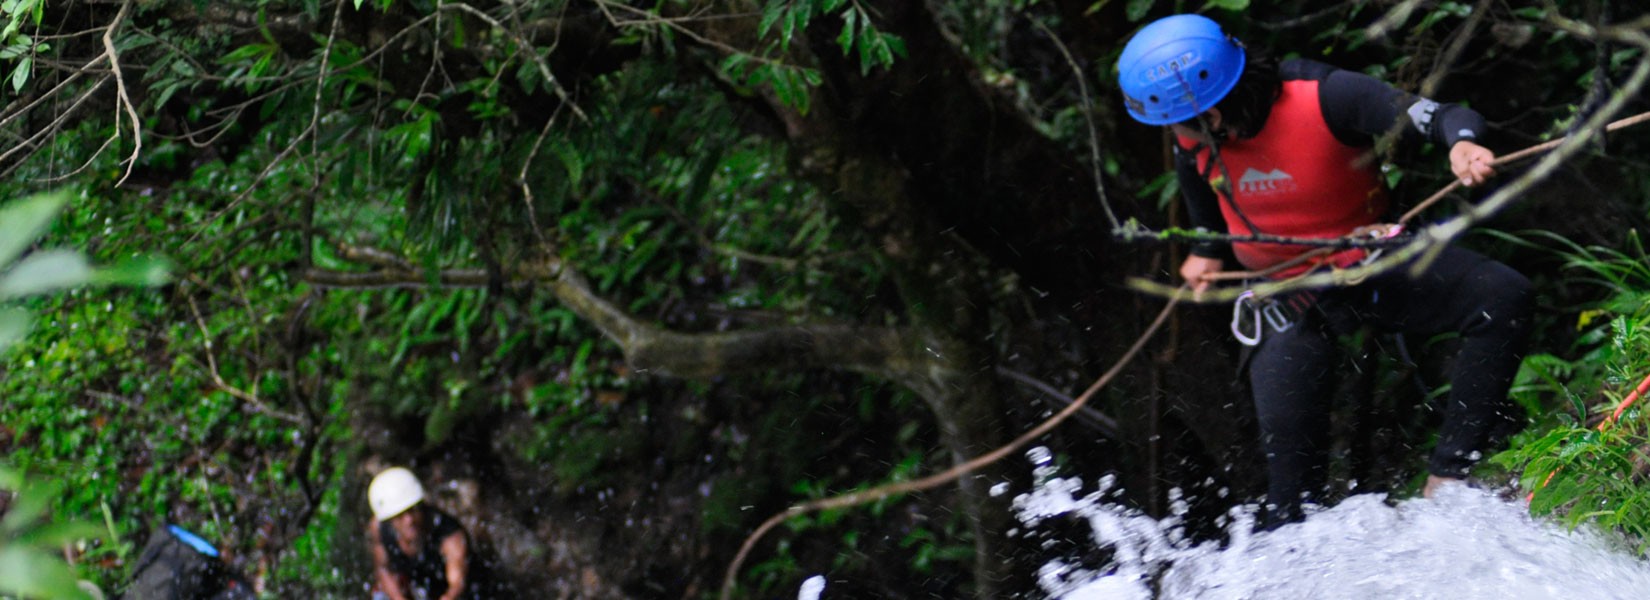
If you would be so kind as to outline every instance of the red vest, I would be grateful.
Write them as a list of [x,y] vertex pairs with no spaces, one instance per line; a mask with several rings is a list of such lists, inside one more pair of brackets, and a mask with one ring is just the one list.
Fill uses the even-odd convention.
[[[1262,131],[1253,138],[1228,140],[1219,152],[1228,175],[1236,180],[1230,187],[1231,201],[1219,202],[1229,233],[1236,235],[1260,234],[1309,238],[1338,238],[1361,226],[1376,223],[1388,210],[1388,201],[1369,149],[1349,146],[1334,138],[1323,117],[1319,102],[1318,81],[1292,80],[1283,82],[1282,91]],[[1262,243],[1233,243],[1234,254],[1247,269],[1258,270],[1273,266],[1312,249],[1306,246]],[[1342,268],[1356,263],[1366,255],[1362,250],[1350,249],[1285,270],[1273,277],[1289,277],[1326,262]],[[1212,187],[1221,195],[1223,172],[1219,165],[1209,169],[1209,149],[1201,148],[1197,157],[1200,172],[1207,172]],[[1184,150],[1194,148],[1195,141],[1181,136],[1179,143]],[[1244,217],[1259,231],[1251,231]],[[1233,210],[1234,202],[1243,217]]]

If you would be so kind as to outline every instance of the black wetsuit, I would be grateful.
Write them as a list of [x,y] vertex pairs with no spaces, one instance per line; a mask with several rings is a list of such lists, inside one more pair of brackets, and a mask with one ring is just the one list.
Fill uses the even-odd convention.
[[[1299,316],[1296,326],[1283,332],[1267,329],[1249,364],[1249,374],[1269,469],[1267,528],[1299,518],[1301,501],[1322,491],[1325,481],[1333,373],[1341,358],[1336,337],[1367,325],[1379,331],[1427,335],[1455,332],[1461,335],[1461,351],[1454,363],[1438,442],[1428,464],[1431,474],[1461,478],[1487,449],[1491,434],[1523,421],[1521,410],[1506,400],[1508,389],[1521,361],[1530,326],[1532,295],[1529,281],[1511,268],[1467,250],[1449,247],[1420,278],[1410,278],[1407,269],[1393,270],[1351,287],[1320,290],[1313,306]],[[1338,143],[1354,147],[1371,147],[1375,138],[1398,126],[1410,140],[1422,136],[1446,148],[1483,131],[1483,118],[1465,107],[1438,104],[1397,90],[1373,78],[1310,61],[1298,60],[1281,63],[1283,80],[1316,80],[1321,117]],[[1177,151],[1177,171],[1194,226],[1222,232],[1229,230],[1217,196],[1192,151]],[[1206,242],[1193,247],[1193,254],[1209,257],[1227,256],[1227,248]],[[1315,207],[1301,204],[1298,210],[1309,211]]]
[[[406,577],[412,587],[424,590],[430,599],[438,598],[447,591],[446,563],[441,551],[442,541],[454,534],[467,535],[462,525],[452,516],[434,507],[426,507],[429,528],[415,556],[410,556],[402,550],[393,526],[387,521],[378,523],[380,539],[388,558],[388,566],[391,572]],[[480,561],[473,560],[475,549],[472,544],[467,553],[469,567],[467,571],[465,592],[461,597],[470,600],[483,600],[493,596],[486,593],[492,583],[479,567]]]

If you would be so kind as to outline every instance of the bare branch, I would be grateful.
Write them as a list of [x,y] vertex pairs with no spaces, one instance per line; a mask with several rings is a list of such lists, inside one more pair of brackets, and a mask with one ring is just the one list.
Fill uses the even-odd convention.
[[[142,138],[143,134],[142,125],[128,91],[121,70],[118,52],[115,47],[113,36],[130,11],[131,0],[122,3],[121,8],[114,19],[107,27],[102,37],[104,55],[108,60],[117,88],[116,110],[123,108],[132,125],[132,135],[134,146],[132,152],[125,161],[126,168],[122,176],[115,184],[117,188],[129,178],[138,161],[143,145]],[[114,137],[120,136],[120,120],[117,115],[115,122]]]
[[[509,286],[540,284],[548,288],[561,302],[619,346],[634,369],[662,376],[695,379],[781,369],[836,368],[888,377],[921,391],[928,390],[927,375],[939,367],[940,358],[924,347],[918,335],[901,329],[834,323],[814,323],[727,332],[681,333],[643,322],[595,293],[581,275],[558,261],[522,264],[506,275]],[[378,289],[419,289],[433,286],[482,288],[490,284],[492,275],[486,269],[452,269],[431,273],[393,266],[411,263],[384,251],[340,246],[342,256],[385,266],[375,271],[355,273],[313,268],[302,273],[302,280],[324,288]]]

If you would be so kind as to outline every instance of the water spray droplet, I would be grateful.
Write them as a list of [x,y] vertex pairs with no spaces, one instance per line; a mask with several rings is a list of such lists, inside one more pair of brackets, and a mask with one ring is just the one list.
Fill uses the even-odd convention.
[[816,575],[804,581],[799,590],[798,600],[818,600],[825,587],[825,580],[822,576]]

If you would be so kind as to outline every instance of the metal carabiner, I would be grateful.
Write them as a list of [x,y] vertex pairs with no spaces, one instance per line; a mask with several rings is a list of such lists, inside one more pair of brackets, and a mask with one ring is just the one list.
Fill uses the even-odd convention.
[[[1247,346],[1256,346],[1260,343],[1263,331],[1263,322],[1261,310],[1252,301],[1254,295],[1253,291],[1244,291],[1234,302],[1232,319],[1230,329],[1236,339],[1241,343]],[[1245,307],[1250,308],[1253,314],[1250,319],[1254,323],[1252,335],[1245,335],[1243,331],[1244,311]]]

